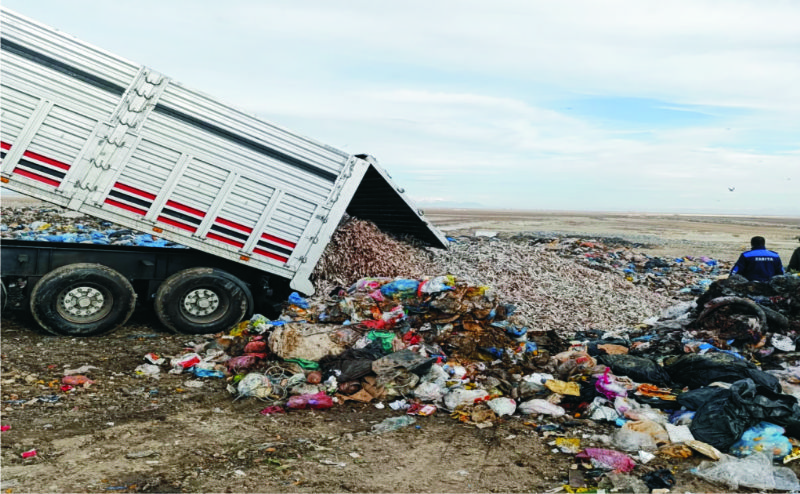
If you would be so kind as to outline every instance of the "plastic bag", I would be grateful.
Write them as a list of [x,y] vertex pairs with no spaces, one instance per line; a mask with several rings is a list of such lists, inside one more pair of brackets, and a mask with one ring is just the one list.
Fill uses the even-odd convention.
[[489,395],[487,391],[480,389],[474,389],[470,390],[463,388],[456,388],[449,391],[443,398],[443,402],[445,407],[450,410],[453,410],[460,405],[467,404],[472,404],[477,399],[484,398]]
[[784,435],[785,429],[777,425],[766,422],[762,422],[757,425],[745,431],[741,438],[731,447],[731,452],[735,455],[741,457],[748,456],[756,452],[760,452],[771,453],[774,459],[781,459],[790,453],[792,449],[792,445],[788,438]]
[[607,405],[608,401],[600,397],[596,397],[590,405],[588,406],[584,415],[595,421],[608,421],[613,422],[621,416],[616,411],[616,410]]
[[669,443],[669,437],[667,432],[662,426],[655,422],[646,420],[640,421],[630,421],[625,423],[614,435],[614,444],[621,449],[628,451],[637,451],[639,450],[652,451],[656,450],[658,446]]
[[242,378],[237,385],[237,389],[240,396],[250,396],[260,398],[266,398],[272,393],[272,386],[270,380],[266,375],[258,373],[249,373]]
[[609,400],[613,400],[618,397],[627,397],[627,390],[620,384],[616,382],[613,375],[610,375],[610,369],[607,368],[603,375],[599,376],[595,384],[595,389]]
[[668,359],[665,368],[673,380],[683,386],[687,386],[692,389],[703,387],[715,382],[724,382],[731,383],[748,378],[752,379],[755,383],[768,388],[777,393],[781,392],[780,382],[775,376],[760,370],[752,363],[725,353],[710,353],[708,354],[689,354],[680,356],[674,359]]
[[797,477],[789,467],[773,467],[771,455],[761,452],[741,459],[725,455],[717,462],[702,462],[698,467],[691,470],[692,473],[708,481],[728,484],[734,491],[740,486],[768,490],[776,489],[780,490],[793,491],[800,489]]
[[382,286],[380,290],[383,296],[394,299],[412,297],[416,295],[419,285],[419,281],[408,279],[398,279]]
[[528,414],[542,414],[557,417],[565,415],[566,411],[561,407],[542,399],[534,399],[523,403],[518,406],[519,413]]
[[639,383],[648,383],[655,384],[659,386],[669,386],[671,381],[670,376],[667,371],[655,362],[647,358],[630,355],[601,355],[596,358],[598,362],[611,368],[612,372],[616,375],[620,375],[627,376]]
[[296,292],[292,292],[289,297],[288,300],[290,304],[295,305],[303,309],[308,309],[309,305],[307,301],[301,296]]
[[624,473],[631,471],[636,466],[634,461],[627,455],[621,452],[607,449],[597,448],[587,448],[575,457],[577,458],[588,458],[592,460],[593,465],[596,465],[597,467]]
[[800,431],[800,406],[795,398],[789,395],[775,393],[766,387],[757,385],[750,378],[733,383],[729,389],[717,392],[697,410],[690,426],[691,431],[695,438],[719,449],[725,451],[749,428],[763,421],[769,422],[786,428],[790,435],[796,436]]
[[446,276],[438,276],[423,282],[419,287],[419,292],[427,294],[431,294],[454,289],[455,279],[451,274]]
[[333,407],[333,402],[332,398],[322,391],[315,394],[309,394],[294,396],[290,397],[286,404],[287,408],[294,409],[327,409]]
[[641,478],[650,490],[659,489],[670,489],[675,485],[676,481],[675,477],[669,469],[661,469],[645,474]]
[[503,397],[499,397],[491,400],[486,403],[492,411],[499,417],[507,415],[513,415],[516,409],[516,402],[512,399]]

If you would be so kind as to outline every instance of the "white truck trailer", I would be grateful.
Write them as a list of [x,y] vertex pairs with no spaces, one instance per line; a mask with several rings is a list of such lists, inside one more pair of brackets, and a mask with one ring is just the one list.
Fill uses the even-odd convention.
[[184,250],[83,245],[59,245],[5,240],[1,246],[3,286],[26,287],[24,297],[39,325],[52,333],[76,335],[98,334],[122,325],[132,313],[136,298],[153,301],[159,319],[170,329],[186,333],[218,331],[248,315],[272,294],[292,289],[310,296],[314,290],[309,277],[344,214],[373,221],[382,230],[416,237],[435,247],[446,247],[447,241],[371,156],[349,154],[253,116],[185,86],[145,66],[136,64],[2,7],[0,16],[0,141],[2,164],[0,180],[5,188],[138,231],[149,232],[189,248]]

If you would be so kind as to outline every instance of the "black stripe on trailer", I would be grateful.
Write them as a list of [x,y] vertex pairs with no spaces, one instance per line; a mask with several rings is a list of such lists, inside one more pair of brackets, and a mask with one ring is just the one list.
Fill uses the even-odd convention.
[[264,241],[259,241],[258,246],[277,252],[285,254],[289,256],[294,252],[290,249],[286,248]]
[[336,181],[337,175],[329,171],[325,170],[256,141],[237,134],[211,123],[158,103],[155,107],[154,111],[173,118],[244,146],[259,153],[310,173],[328,181],[332,183]]
[[242,233],[236,232],[227,228],[222,227],[215,224],[211,226],[211,230],[246,241],[249,239],[248,235]]
[[57,171],[53,169],[25,159],[21,159],[16,166],[21,166],[27,168],[33,169],[57,178],[62,179],[65,177],[66,173]]
[[4,50],[36,63],[44,66],[61,73],[80,80],[98,88],[120,96],[126,91],[124,87],[112,82],[48,56],[35,51],[5,38],[0,38],[0,46]]
[[196,225],[200,224],[202,220],[193,216],[181,213],[166,207],[162,209],[161,214],[170,216]]
[[131,195],[120,192],[112,189],[109,193],[109,195],[146,208],[149,209],[152,203],[142,199],[137,198]]

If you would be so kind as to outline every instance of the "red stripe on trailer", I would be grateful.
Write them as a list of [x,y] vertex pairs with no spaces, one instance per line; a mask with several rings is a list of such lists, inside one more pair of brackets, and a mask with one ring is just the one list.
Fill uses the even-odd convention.
[[197,229],[195,227],[181,223],[163,216],[158,216],[157,220],[167,224],[181,228],[194,233]]
[[243,225],[218,217],[215,220],[217,223],[237,229],[246,233],[252,233],[252,228],[247,227]]
[[279,261],[285,263],[288,261],[288,258],[262,250],[262,249],[255,248],[253,251],[255,253],[271,258]]
[[15,168],[12,172],[34,180],[36,180],[52,186],[57,187],[60,185],[60,182],[39,175],[20,168]]
[[4,142],[0,142],[0,148],[7,150],[8,150],[11,148],[11,144],[9,143]]
[[234,241],[225,237],[212,233],[208,233],[205,237],[212,239],[228,244],[238,247],[243,247],[244,245],[243,243]]
[[146,211],[114,200],[108,198],[103,201],[106,203],[126,210],[143,216],[146,215]]
[[133,187],[123,184],[119,182],[114,183],[114,187],[127,192],[135,194],[153,201],[156,197],[155,195]]
[[171,200],[166,201],[166,206],[167,206],[202,217],[205,217],[206,213],[191,207],[175,202]]
[[265,239],[293,249],[296,247],[296,243],[290,242],[268,234],[264,233],[260,236]]
[[164,216],[158,216],[157,220],[170,225],[192,232],[196,232],[197,229],[194,227],[168,218]]
[[66,170],[70,170],[70,165],[52,159],[31,151],[24,151],[23,156],[35,159],[44,163]]

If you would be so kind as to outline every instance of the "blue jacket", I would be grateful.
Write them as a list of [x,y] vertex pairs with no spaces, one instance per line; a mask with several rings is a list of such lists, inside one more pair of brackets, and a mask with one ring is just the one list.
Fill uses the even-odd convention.
[[774,276],[784,274],[784,271],[781,260],[778,254],[765,248],[759,248],[742,253],[731,271],[731,274],[739,274],[751,281],[767,282]]

